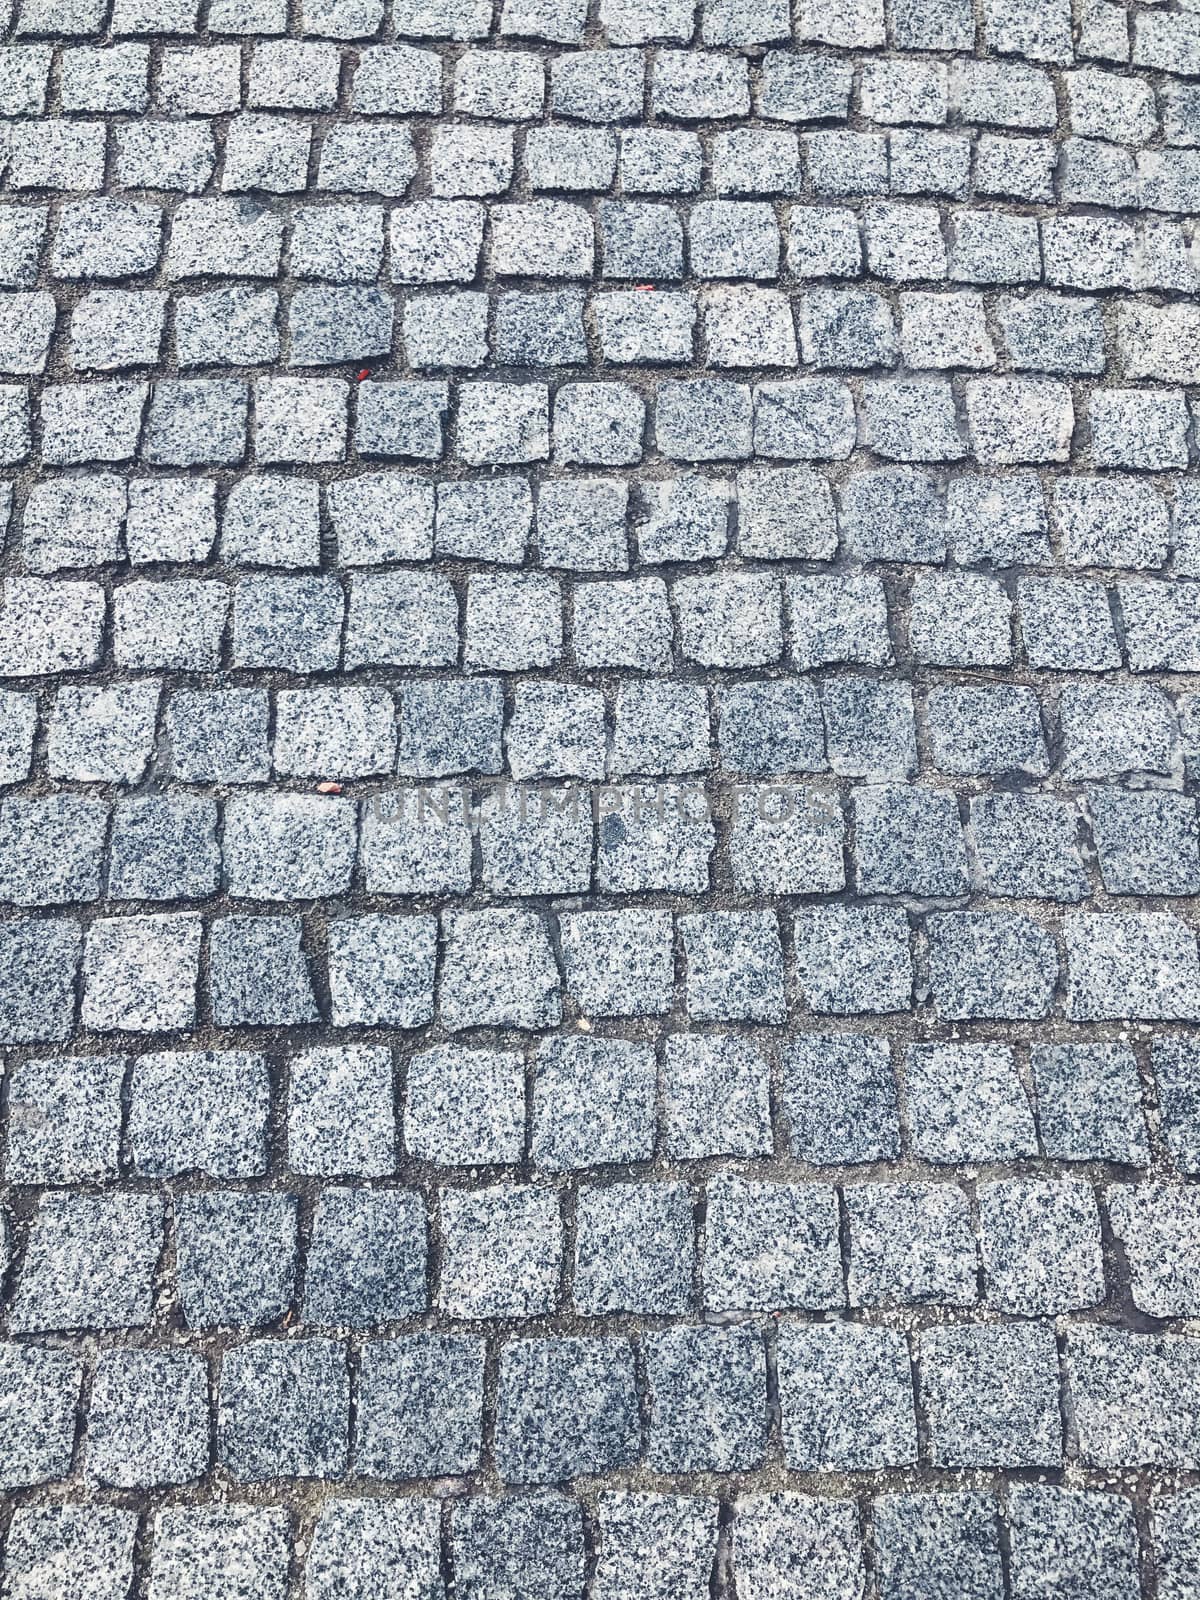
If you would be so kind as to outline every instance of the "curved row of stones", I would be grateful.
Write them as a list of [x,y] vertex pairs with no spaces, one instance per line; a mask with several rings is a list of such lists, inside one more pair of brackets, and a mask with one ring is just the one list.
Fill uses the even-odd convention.
[[1175,0],[0,0],[0,1594],[19,1600],[1200,1600],[1200,959],[1199,702],[1200,11]]

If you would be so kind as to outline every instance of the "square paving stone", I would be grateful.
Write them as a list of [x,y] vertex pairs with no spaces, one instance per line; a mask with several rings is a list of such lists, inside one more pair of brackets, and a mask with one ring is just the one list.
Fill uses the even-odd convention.
[[29,1060],[10,1068],[6,1176],[10,1182],[25,1184],[62,1184],[117,1178],[121,1121],[121,1096],[126,1063],[119,1057],[68,1057],[61,1060]]
[[419,1333],[404,1338],[369,1340],[362,1351],[355,1468],[368,1477],[398,1480],[465,1474],[475,1469],[480,1462],[483,1405],[484,1341],[459,1334]]
[[663,1066],[665,1134],[667,1151],[676,1159],[699,1159],[712,1155],[748,1156],[770,1154],[773,1149],[769,1100],[769,1063],[750,1040],[736,1036],[692,1033],[668,1035]]
[[800,1572],[806,1591],[825,1600],[860,1592],[863,1582],[859,1509],[854,1502],[787,1493],[741,1495],[735,1502],[731,1544],[732,1564],[740,1585],[752,1593],[771,1594],[784,1593]]
[[404,1145],[410,1155],[439,1166],[473,1166],[518,1163],[525,1148],[525,1069],[523,1056],[517,1051],[467,1049],[452,1045],[439,1045],[410,1057],[406,1077],[404,1125]]
[[397,1596],[437,1595],[441,1593],[440,1550],[440,1505],[435,1499],[406,1499],[392,1502],[367,1498],[326,1500],[317,1519],[305,1569],[305,1588],[310,1600],[339,1600],[344,1597],[388,1592],[389,1586]]
[[911,1045],[905,1061],[905,1098],[914,1151],[924,1159],[945,1164],[968,1161],[1003,1161],[1035,1156],[1037,1149],[1032,1112],[1009,1046],[1002,1044],[945,1044]]
[[152,1600],[238,1600],[246,1582],[252,1584],[257,1600],[284,1600],[287,1588],[292,1519],[285,1508],[225,1504],[167,1507],[155,1513],[149,1591]]
[[647,1335],[644,1341],[650,1400],[648,1464],[655,1472],[737,1471],[751,1469],[763,1463],[766,1446],[766,1362],[761,1332],[754,1328],[685,1327]]
[[52,1191],[42,1196],[31,1233],[10,1319],[13,1332],[144,1327],[151,1319],[155,1272],[162,1247],[164,1212],[161,1198],[147,1194],[119,1193],[97,1196]]
[[598,1499],[599,1545],[594,1584],[598,1600],[704,1600],[708,1596],[717,1540],[717,1507],[714,1501],[693,1496],[616,1492],[603,1492]]
[[1058,1357],[1052,1328],[1045,1324],[1011,1324],[1006,1325],[941,1327],[922,1333],[919,1352],[921,1400],[929,1420],[933,1462],[940,1466],[1058,1466],[1062,1459],[1062,1423],[1059,1412]]
[[577,1195],[574,1301],[581,1313],[591,1316],[625,1312],[658,1315],[686,1312],[692,1298],[693,1236],[692,1195],[685,1185],[669,1182],[582,1188]]
[[304,1314],[306,1322],[341,1327],[368,1327],[418,1314],[426,1308],[428,1297],[425,1284],[426,1230],[424,1206],[419,1196],[407,1191],[364,1191],[352,1188],[328,1187],[322,1192],[315,1209],[305,1277]]
[[798,1307],[825,1309],[844,1303],[836,1194],[831,1187],[817,1184],[753,1183],[731,1176],[718,1176],[708,1181],[703,1276],[705,1305],[712,1311],[788,1309]]
[[901,1147],[896,1085],[887,1040],[854,1034],[801,1036],[790,1041],[781,1052],[783,1072],[783,1108],[788,1121],[790,1150],[797,1159],[819,1165],[839,1165],[897,1159]]
[[965,1193],[954,1184],[874,1183],[847,1187],[844,1192],[850,1232],[848,1271],[850,1305],[974,1304],[977,1298],[978,1266],[972,1219]]
[[3,1450],[0,1481],[7,1491],[68,1476],[76,1433],[76,1410],[82,1375],[82,1360],[72,1351],[8,1342],[0,1353],[0,1441]]
[[344,1347],[333,1340],[310,1338],[301,1340],[266,1339],[233,1347],[223,1355],[219,1385],[218,1457],[235,1481],[245,1484],[280,1478],[338,1478],[346,1469],[349,1413],[349,1384]]
[[6,1540],[6,1592],[15,1600],[119,1600],[128,1592],[132,1579],[137,1515],[132,1511],[97,1505],[21,1506],[15,1509]]
[[534,1065],[532,1114],[531,1157],[539,1167],[551,1171],[650,1159],[654,1146],[656,1074],[653,1049],[648,1045],[624,1040],[561,1037],[542,1042]]
[[557,1191],[529,1186],[498,1186],[476,1191],[445,1189],[441,1190],[441,1218],[443,1246],[439,1307],[449,1315],[469,1319],[535,1315],[554,1312],[558,1302],[562,1233]]
[[844,1323],[807,1326],[789,1323],[780,1328],[777,1360],[785,1458],[790,1470],[862,1470],[911,1465],[917,1458],[917,1437],[909,1349],[903,1333],[893,1329]]
[[1001,1600],[1005,1593],[996,1505],[990,1492],[959,1492],[887,1494],[876,1499],[873,1506],[873,1530],[881,1600],[897,1600],[918,1593],[933,1600]]
[[502,1347],[500,1357],[496,1444],[497,1471],[509,1483],[552,1483],[582,1475],[603,1473],[632,1465],[640,1453],[641,1435],[631,1347],[627,1339],[617,1338],[560,1338],[513,1340]]
[[188,1327],[249,1327],[274,1323],[286,1313],[293,1299],[298,1261],[296,1197],[266,1193],[208,1192],[179,1196],[175,1203],[179,1297]]
[[582,1591],[585,1569],[585,1550],[581,1506],[574,1499],[553,1492],[498,1499],[480,1496],[461,1499],[454,1507],[451,1522],[451,1545],[460,1600],[563,1600]]
[[1016,1179],[980,1185],[978,1191],[981,1243],[989,1303],[1000,1310],[1029,1315],[1049,1315],[1099,1304],[1105,1293],[1099,1217],[1092,1188],[1082,1181],[1064,1180],[1049,1182]]
[[146,1488],[167,1483],[183,1483],[201,1477],[208,1468],[210,1454],[208,1376],[199,1351],[171,1350],[110,1350],[101,1355],[94,1378],[89,1414],[86,1454],[88,1472],[101,1482],[125,1488]]

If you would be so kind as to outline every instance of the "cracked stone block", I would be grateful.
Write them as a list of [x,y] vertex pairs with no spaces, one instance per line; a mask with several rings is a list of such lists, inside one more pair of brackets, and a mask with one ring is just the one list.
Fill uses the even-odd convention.
[[179,1350],[113,1350],[104,1352],[98,1361],[91,1397],[87,1438],[87,1471],[101,1482],[124,1488],[147,1488],[161,1484],[186,1483],[202,1476],[209,1464],[209,1414],[208,1379],[203,1359],[198,1352]]
[[[913,1464],[918,1452],[910,1357],[904,1333],[893,1329],[845,1323],[790,1325],[780,1330],[778,1365],[785,1459],[790,1470],[875,1470]],[[841,1541],[853,1548],[856,1541],[852,1532]]]
[[941,1466],[1059,1466],[1062,1458],[1062,1424],[1059,1413],[1058,1357],[1052,1328],[1033,1323],[989,1326],[950,1326],[926,1330],[920,1337],[919,1359],[921,1400],[928,1414],[934,1463]]
[[496,1458],[500,1478],[509,1483],[551,1483],[585,1474],[603,1473],[633,1464],[640,1452],[640,1429],[631,1345],[622,1338],[548,1338],[510,1341],[501,1349],[497,1403]]
[[392,1054],[385,1046],[345,1045],[303,1050],[290,1058],[287,1127],[288,1166],[294,1171],[303,1174],[384,1176],[396,1168]]
[[937,1305],[971,1306],[976,1302],[978,1270],[973,1224],[966,1196],[955,1184],[885,1183],[855,1185],[844,1190],[849,1223],[848,1292],[851,1306]]
[[907,1052],[905,1072],[906,1100],[913,1150],[925,1160],[948,1164],[970,1161],[1003,1161],[1035,1156],[1037,1148],[1032,1111],[1014,1064],[1011,1048],[1003,1044],[946,1044],[912,1045]]
[[271,1094],[266,1062],[262,1057],[248,1052],[203,1052],[153,1052],[137,1057],[131,1076],[127,1132],[134,1172],[144,1177],[169,1177],[195,1172],[223,1180],[261,1176],[267,1169],[267,1131]]
[[399,1338],[370,1339],[362,1350],[355,1467],[368,1477],[395,1480],[464,1474],[478,1467],[481,1451],[484,1361],[484,1341],[470,1336],[421,1333]]
[[668,1035],[663,1067],[665,1145],[672,1156],[681,1159],[700,1159],[712,1155],[748,1156],[769,1155],[773,1148],[769,1102],[769,1062],[748,1039],[733,1035],[705,1035],[692,1033]]
[[267,1338],[234,1346],[225,1352],[221,1364],[218,1423],[218,1459],[237,1483],[247,1484],[280,1478],[335,1478],[345,1471],[348,1451],[349,1383],[344,1346],[332,1340],[317,1338],[294,1340]]
[[405,1090],[404,1145],[411,1156],[441,1166],[516,1165],[523,1157],[525,1141],[525,1104],[524,1059],[517,1051],[477,1050],[439,1044],[410,1058]]
[[1027,1315],[1050,1315],[1095,1305],[1104,1299],[1105,1287],[1099,1216],[1092,1187],[1084,1181],[1009,1180],[979,1186],[980,1236],[988,1302],[998,1310]]
[[54,1331],[144,1327],[151,1319],[155,1275],[163,1240],[164,1208],[162,1198],[148,1194],[118,1193],[96,1196],[52,1191],[43,1195],[32,1228],[10,1318],[13,1332]]
[[734,1176],[712,1177],[707,1184],[703,1286],[705,1306],[716,1312],[802,1307],[826,1309],[841,1305],[844,1299],[838,1231],[837,1200],[832,1188],[815,1184],[750,1183]]
[[896,1086],[887,1041],[868,1035],[806,1035],[792,1040],[782,1052],[784,1110],[791,1152],[798,1160],[820,1165],[841,1165],[897,1159],[901,1147]]
[[589,1316],[622,1312],[658,1315],[685,1313],[691,1301],[693,1264],[693,1220],[691,1192],[683,1184],[657,1183],[580,1189],[577,1200],[574,1299],[579,1312]]
[[557,1307],[563,1242],[557,1191],[529,1186],[497,1186],[475,1191],[443,1189],[440,1196],[443,1254],[438,1306],[447,1315],[473,1320],[503,1316],[522,1317],[553,1313]]
[[419,1196],[403,1191],[375,1191],[330,1187],[322,1192],[314,1212],[312,1240],[307,1255],[303,1311],[307,1322],[343,1327],[369,1327],[419,1314],[427,1308],[425,1208]]
[[561,1037],[543,1042],[534,1063],[530,1151],[534,1164],[548,1171],[563,1171],[591,1166],[650,1159],[654,1149],[656,1073],[653,1051],[649,1046],[626,1040]]
[[757,1328],[684,1327],[648,1334],[644,1340],[650,1400],[648,1465],[657,1472],[734,1471],[751,1469],[761,1464],[766,1450],[766,1363],[762,1336]]

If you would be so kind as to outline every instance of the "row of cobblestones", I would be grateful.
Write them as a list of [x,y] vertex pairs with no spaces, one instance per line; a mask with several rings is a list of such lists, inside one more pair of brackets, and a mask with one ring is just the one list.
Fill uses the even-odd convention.
[[5,1600],[1200,1600],[1200,493],[1200,7],[1189,0],[0,0],[0,1592]]

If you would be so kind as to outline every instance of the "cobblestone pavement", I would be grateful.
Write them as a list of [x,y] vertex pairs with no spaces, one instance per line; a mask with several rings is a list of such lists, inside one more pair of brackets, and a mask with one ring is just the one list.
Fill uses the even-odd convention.
[[0,528],[0,1045],[4,1045],[0,1449],[2,1600],[1198,1600],[1200,1596],[1200,845],[1200,489],[1193,469],[1200,375],[1200,5],[1061,0],[256,0],[0,0]]

